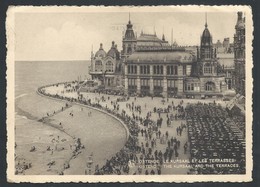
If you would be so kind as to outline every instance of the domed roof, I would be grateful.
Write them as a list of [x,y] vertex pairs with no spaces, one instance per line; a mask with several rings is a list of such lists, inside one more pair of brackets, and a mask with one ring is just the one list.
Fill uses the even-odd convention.
[[132,39],[136,39],[135,36],[134,32],[132,27],[134,26],[132,25],[130,19],[129,22],[127,25],[127,29],[125,33],[125,39],[131,40]]
[[205,28],[202,34],[201,39],[201,46],[210,45],[212,45],[212,37],[207,27],[208,27],[207,22],[205,25]]
[[96,52],[95,57],[99,57],[103,58],[106,57],[106,53],[103,48],[103,44],[101,42],[99,50]]
[[117,49],[117,44],[116,46],[114,40],[112,43],[112,46],[110,50],[108,51],[107,56],[109,56],[113,58],[116,58],[118,61],[120,57],[120,54],[118,50]]

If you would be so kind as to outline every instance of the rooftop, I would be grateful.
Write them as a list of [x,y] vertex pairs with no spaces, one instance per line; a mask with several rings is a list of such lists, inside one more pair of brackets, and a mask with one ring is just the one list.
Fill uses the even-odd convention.
[[184,51],[153,51],[151,52],[136,52],[129,56],[130,57],[126,60],[129,61],[145,61],[168,62],[170,61],[173,62],[190,63],[194,61],[195,61],[194,54],[193,56],[190,52]]

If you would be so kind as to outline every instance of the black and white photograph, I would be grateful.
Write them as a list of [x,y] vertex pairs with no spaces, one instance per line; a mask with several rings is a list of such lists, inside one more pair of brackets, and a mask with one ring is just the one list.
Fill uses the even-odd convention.
[[252,181],[252,67],[252,47],[253,29],[251,9],[247,6],[171,6],[137,7],[133,6],[115,7],[90,6],[74,7],[14,6],[8,8],[6,25],[7,31],[7,119],[8,141],[7,148],[8,180],[15,182],[107,182],[151,181],[160,182],[232,181]]

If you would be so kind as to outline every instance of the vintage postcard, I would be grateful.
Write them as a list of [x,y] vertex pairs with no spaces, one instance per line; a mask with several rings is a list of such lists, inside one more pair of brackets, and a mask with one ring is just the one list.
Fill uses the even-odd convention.
[[151,182],[198,182],[202,181],[233,182],[244,182],[252,180],[252,81],[252,50],[253,30],[252,11],[249,6],[146,6],[142,7],[128,6],[84,6],[80,7],[58,6],[10,6],[7,12],[6,30],[7,34],[7,125],[8,132],[7,155],[7,177],[9,182]]

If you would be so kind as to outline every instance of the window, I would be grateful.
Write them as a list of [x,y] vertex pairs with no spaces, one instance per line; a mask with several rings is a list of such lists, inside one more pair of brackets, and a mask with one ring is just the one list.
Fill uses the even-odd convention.
[[174,69],[173,71],[173,66],[171,66],[170,70],[170,74],[173,75]]
[[178,87],[177,82],[177,80],[168,80],[167,83],[168,88],[177,88]]
[[144,73],[143,68],[143,66],[140,66],[140,74],[143,74]]
[[205,85],[205,90],[208,91],[214,91],[215,87],[215,84],[212,82],[207,82]]
[[113,63],[111,61],[107,61],[109,62],[106,62],[106,71],[111,72],[115,71],[114,70],[113,67]]
[[170,73],[170,66],[167,66],[167,75],[171,74]]
[[174,75],[178,75],[178,66],[174,66]]
[[194,89],[194,84],[192,82],[191,87],[192,92]]
[[183,75],[186,75],[187,73],[187,69],[186,65],[183,65]]
[[128,79],[128,85],[131,86],[136,86],[136,79]]
[[147,79],[141,79],[140,82],[141,86],[147,86],[145,87],[149,86],[149,80]]
[[154,86],[159,87],[163,86],[162,85],[162,80],[156,79],[154,81]]
[[163,74],[163,66],[160,66],[160,74]]
[[186,83],[185,86],[185,90],[188,91],[194,91],[195,89],[193,88],[197,85],[193,83]]
[[212,74],[212,66],[209,64],[205,64],[204,67],[204,74]]
[[129,64],[127,67],[128,70],[128,74],[130,74],[130,70],[131,68]]
[[130,54],[132,53],[132,49],[130,44],[129,44],[127,49],[127,53]]
[[151,66],[147,65],[147,74],[150,74],[150,67]]
[[135,64],[134,69],[134,74],[137,74],[137,66]]
[[150,74],[150,66],[148,65],[144,65],[140,66],[140,74]]
[[103,67],[102,69],[102,61],[98,60],[95,62],[95,71],[102,71]]

